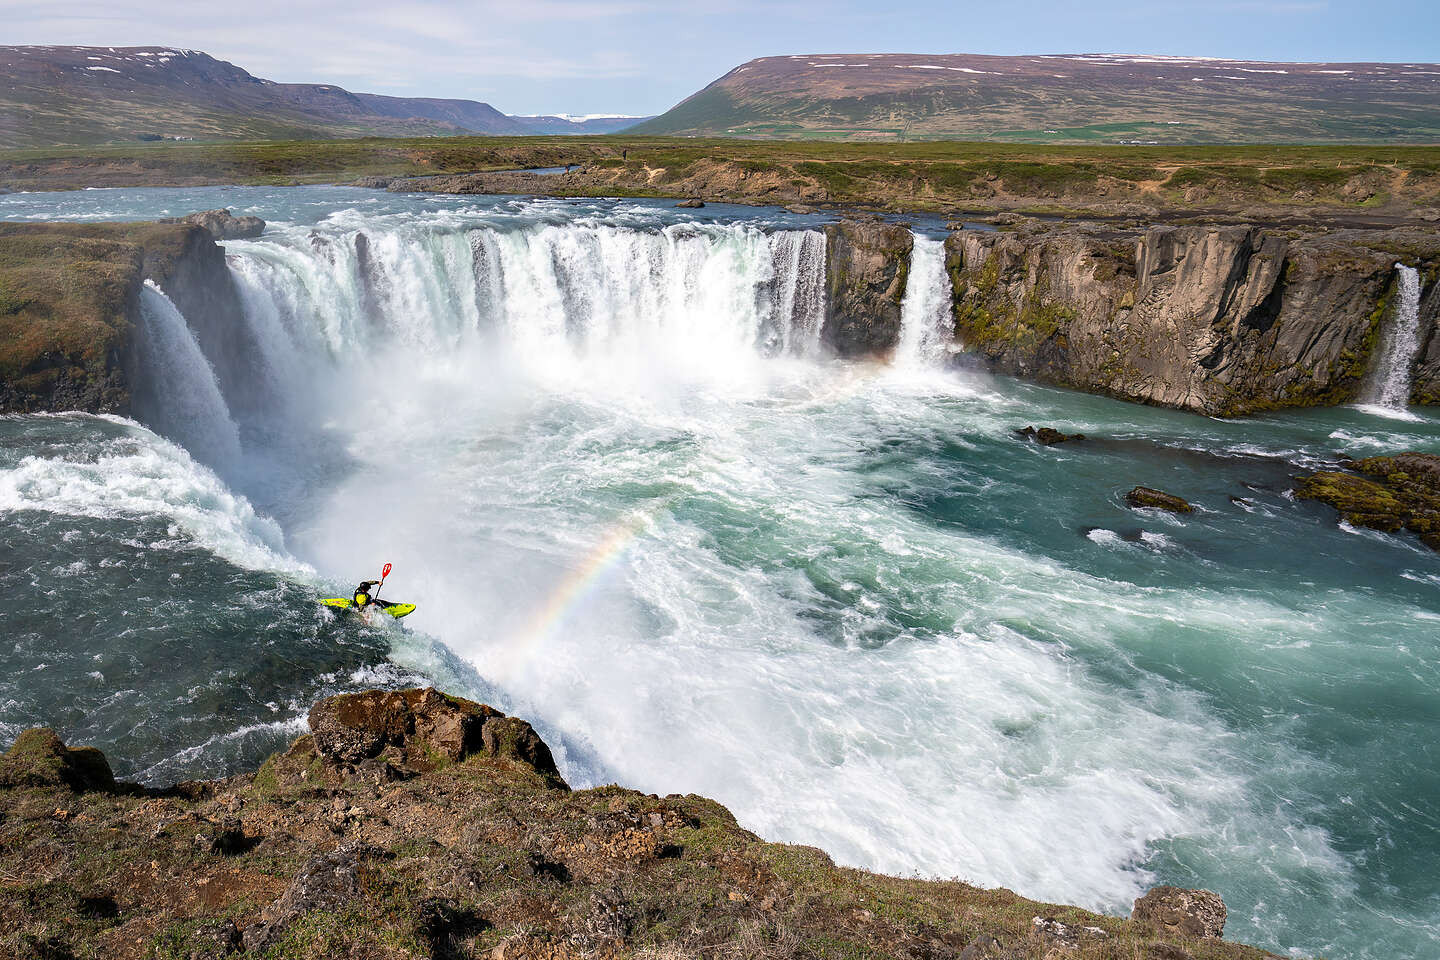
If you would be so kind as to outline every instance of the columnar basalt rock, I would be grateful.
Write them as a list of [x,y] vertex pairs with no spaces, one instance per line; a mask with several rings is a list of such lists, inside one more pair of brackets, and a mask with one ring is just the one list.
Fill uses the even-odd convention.
[[[947,264],[954,288],[957,338],[995,370],[1143,402],[1217,415],[1235,415],[1277,407],[1333,404],[1353,400],[1363,384],[1386,315],[1398,250],[1440,266],[1440,237],[1402,231],[1300,236],[1257,227],[1155,227],[1139,235],[1076,225],[1014,233],[957,230],[947,241]],[[1436,370],[1423,369],[1415,390],[1423,395],[1440,372],[1440,344],[1432,343]]]
[[912,232],[902,226],[879,222],[843,221],[825,226],[827,245],[826,271],[827,301],[821,337],[823,343],[841,357],[888,355],[899,341],[902,307],[913,244]]

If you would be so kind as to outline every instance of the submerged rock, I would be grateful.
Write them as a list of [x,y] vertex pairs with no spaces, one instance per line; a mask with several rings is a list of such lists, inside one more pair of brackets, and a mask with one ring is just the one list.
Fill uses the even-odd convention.
[[678,208],[702,208],[706,205],[704,201],[698,198],[690,198],[680,201],[674,205]]
[[1050,427],[1040,427],[1029,426],[1014,430],[1015,434],[1045,446],[1076,440],[1082,440],[1087,439],[1083,433],[1067,434]]
[[1227,911],[1220,894],[1205,890],[1187,889],[1170,886],[1159,886],[1152,889],[1135,901],[1130,919],[1154,925],[1159,933],[1195,939],[1222,938]]
[[1191,513],[1194,509],[1192,505],[1182,498],[1159,490],[1138,485],[1125,495],[1126,502],[1132,507],[1159,509],[1179,513]]
[[1433,549],[1440,550],[1440,455],[1410,452],[1388,457],[1375,457],[1349,463],[1354,472],[1322,471],[1300,478],[1295,492],[1297,497],[1326,503],[1338,510],[1342,520],[1352,525],[1390,532],[1408,530],[1418,535],[1422,542]]

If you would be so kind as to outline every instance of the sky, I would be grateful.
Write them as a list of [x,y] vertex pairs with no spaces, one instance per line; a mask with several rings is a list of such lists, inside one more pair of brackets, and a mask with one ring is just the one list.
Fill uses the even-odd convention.
[[203,51],[270,80],[335,83],[352,91],[483,100],[511,114],[549,113],[646,115],[659,113],[741,63],[754,57],[801,53],[1141,53],[1296,61],[1440,61],[1440,0],[904,0],[469,0],[381,0],[246,0],[242,3],[187,0],[0,0],[0,44],[172,45]]

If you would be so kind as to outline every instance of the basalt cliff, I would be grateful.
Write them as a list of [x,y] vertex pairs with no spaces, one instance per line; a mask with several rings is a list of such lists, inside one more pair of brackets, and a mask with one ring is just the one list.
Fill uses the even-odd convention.
[[24,731],[0,760],[0,954],[29,960],[61,958],[470,958],[564,960],[571,958],[812,957],[894,957],[936,960],[1120,957],[1154,960],[1261,960],[1270,954],[1222,939],[1226,908],[1214,892],[1160,887],[1138,900],[1128,920],[960,883],[897,878],[837,867],[820,849],[764,842],[717,803],[697,796],[652,796],[614,786],[572,791],[530,723],[429,688],[348,694],[322,701],[309,712],[309,732],[251,774],[157,789],[116,782],[99,750],[70,747],[48,728]]
[[[1414,268],[1419,276],[1418,350],[1408,372],[1412,404],[1440,403],[1440,231],[1424,228],[1303,230],[1272,226],[1155,226],[1145,229],[1023,220],[1011,230],[953,230],[944,246],[953,299],[952,353],[960,363],[1114,397],[1212,415],[1233,416],[1282,407],[1332,405],[1362,399],[1395,312],[1398,263]],[[264,225],[212,211],[177,222],[154,224],[0,224],[0,412],[79,410],[126,413],[146,385],[135,360],[144,325],[139,322],[138,292],[146,279],[159,285],[183,313],[206,357],[241,357],[251,350],[240,299],[217,241],[257,233]],[[839,358],[886,358],[896,347],[913,245],[911,230],[896,223],[844,221],[826,226],[826,302],[819,344]],[[226,397],[243,406],[255,386],[224,364],[216,370]],[[365,271],[364,233],[356,240],[358,270]],[[362,291],[373,278],[354,280]]]
[[1254,227],[1154,227],[1142,232],[1038,224],[1014,233],[958,230],[946,242],[947,268],[953,281],[955,338],[990,369],[1126,399],[1226,417],[1281,407],[1330,405],[1358,400],[1373,366],[1395,292],[1397,262],[1416,267],[1421,274],[1420,350],[1411,373],[1412,403],[1433,403],[1440,399],[1440,291],[1440,232],[1419,230],[1306,232]]

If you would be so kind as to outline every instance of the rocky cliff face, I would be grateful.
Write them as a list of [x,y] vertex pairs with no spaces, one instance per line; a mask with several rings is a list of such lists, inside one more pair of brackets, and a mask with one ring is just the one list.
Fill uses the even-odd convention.
[[821,341],[839,356],[850,357],[887,354],[899,340],[902,306],[913,243],[911,232],[904,227],[886,223],[843,221],[826,226],[827,252],[826,265],[827,303],[821,334]]
[[[214,235],[205,226],[191,222],[118,224],[0,224],[0,412],[83,411],[129,414],[137,375],[135,347],[142,332],[138,294],[145,279],[159,283],[190,322],[208,357],[239,356],[245,331],[238,294]],[[223,386],[244,398],[248,385],[237,375],[226,383],[224,365],[219,367]]]
[[552,960],[647,958],[874,956],[948,960],[1145,957],[1185,960],[1264,960],[1264,952],[1221,940],[1226,910],[1216,894],[1160,887],[1138,902],[1131,920],[1027,900],[1007,890],[984,890],[966,884],[888,877],[837,867],[816,848],[767,843],[740,827],[726,809],[704,797],[646,795],[614,786],[572,791],[560,777],[547,747],[527,722],[476,703],[426,689],[348,694],[316,704],[307,733],[252,774],[155,790],[116,782],[98,750],[67,747],[51,730],[26,730],[0,761],[0,955],[27,959],[88,956],[217,960],[222,957]]
[[[1071,227],[1032,229],[1012,234],[959,230],[947,240],[947,264],[954,287],[957,337],[996,370],[1123,398],[1210,414],[1235,415],[1277,407],[1334,404],[1355,399],[1369,369],[1394,284],[1394,265],[1402,254],[1432,265],[1440,262],[1440,236],[1417,233],[1346,232],[1306,236],[1252,227],[1155,227],[1140,235]],[[1417,397],[1434,389],[1434,371],[1417,380]]]
[[1415,386],[1411,401],[1419,404],[1440,405],[1440,266],[1432,266],[1429,270],[1422,272],[1422,294],[1420,306],[1420,348],[1415,371]]

